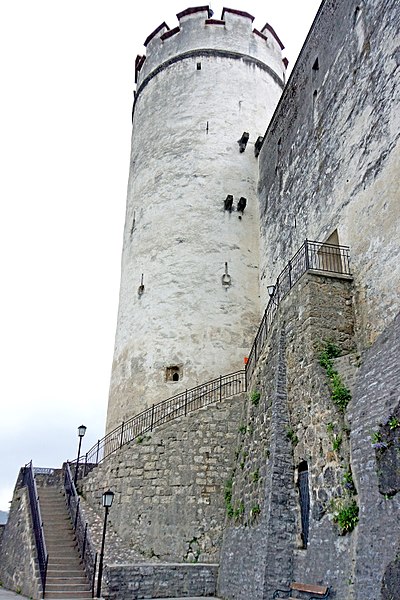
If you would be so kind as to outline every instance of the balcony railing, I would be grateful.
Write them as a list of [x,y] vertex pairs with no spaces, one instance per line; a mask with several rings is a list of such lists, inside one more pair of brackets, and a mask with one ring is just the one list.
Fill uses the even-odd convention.
[[308,271],[324,272],[345,275],[350,275],[349,247],[306,240],[281,272],[278,277],[270,295],[270,299],[260,324],[251,349],[246,366],[247,379],[250,380],[263,347],[279,304],[303,275]]

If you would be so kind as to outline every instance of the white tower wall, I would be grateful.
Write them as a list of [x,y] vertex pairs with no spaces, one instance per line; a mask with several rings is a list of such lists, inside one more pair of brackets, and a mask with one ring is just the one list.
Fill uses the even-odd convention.
[[[179,15],[180,29],[169,33],[164,25],[147,43],[147,56],[141,66],[134,109],[131,159],[122,262],[120,300],[108,414],[107,431],[149,406],[185,389],[242,368],[260,318],[258,269],[259,261],[259,226],[256,188],[258,169],[253,143],[264,133],[282,91],[284,72],[280,46],[274,37],[252,32],[250,15],[224,9],[224,22],[208,20],[208,8],[187,10]],[[248,200],[244,213],[224,211],[224,201],[228,193],[234,195],[234,208],[242,195]],[[245,130],[251,134],[246,150],[240,154],[238,141]],[[179,381],[167,381],[167,367],[178,367]],[[229,287],[221,284],[226,262],[231,280]],[[142,273],[144,290],[138,294]]]

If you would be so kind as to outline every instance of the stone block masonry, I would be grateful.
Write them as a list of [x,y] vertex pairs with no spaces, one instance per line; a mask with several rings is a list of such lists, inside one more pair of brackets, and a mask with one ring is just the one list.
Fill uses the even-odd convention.
[[109,565],[106,569],[105,577],[108,591],[105,597],[109,600],[133,600],[147,598],[198,597],[211,596],[215,595],[218,569],[218,565],[206,564],[137,564],[135,565],[123,565],[119,566]]
[[[110,530],[115,530],[118,535],[144,562],[153,561],[197,563],[218,563],[225,515],[224,485],[232,468],[235,443],[245,396],[240,395],[231,399],[212,405],[171,422],[157,429],[150,435],[126,445],[91,472],[82,482],[82,493],[89,505],[98,511],[102,492],[109,487],[116,493],[110,515]],[[120,559],[114,552],[111,563],[127,563],[122,554]]]
[[[387,600],[399,597],[400,567],[399,557],[400,553],[400,491],[390,496],[379,492],[379,469],[385,469],[385,450],[374,449],[372,445],[374,432],[379,432],[392,415],[398,413],[400,406],[399,386],[400,376],[400,313],[391,326],[381,335],[373,346],[362,355],[362,363],[357,376],[355,395],[349,415],[351,426],[351,445],[353,470],[362,508],[355,548],[356,561],[351,581],[354,600],[360,600],[366,597]],[[382,460],[378,461],[379,452]],[[393,473],[394,478],[399,473]]]
[[0,553],[0,580],[6,588],[35,599],[39,598],[40,588],[40,580],[36,556],[36,551],[30,511],[29,497],[27,489],[22,486],[23,477],[21,468],[16,484],[10,508],[8,521],[4,528]]
[[268,300],[267,287],[276,277],[289,258],[305,239],[326,241],[332,238],[351,247],[351,263],[357,300],[355,334],[360,349],[367,348],[390,323],[400,309],[400,266],[398,241],[400,237],[400,204],[398,195],[400,103],[400,55],[399,51],[400,15],[398,0],[326,0],[322,5],[265,136],[264,144],[259,157],[260,172],[259,191],[261,218],[261,298],[265,305]]
[[[276,588],[287,586],[292,579],[332,585],[340,598],[346,598],[351,566],[347,560],[353,541],[352,535],[340,540],[329,509],[331,498],[342,493],[342,479],[350,464],[347,424],[343,415],[332,402],[325,372],[318,362],[325,341],[329,340],[340,348],[343,356],[337,359],[337,370],[344,364],[347,380],[354,380],[355,361],[353,331],[354,323],[352,281],[347,278],[333,277],[306,273],[281,303],[249,387],[248,400],[238,437],[236,453],[237,461],[232,473],[232,510],[225,527],[218,587],[218,592],[223,597],[238,600],[269,600]],[[299,498],[299,466],[307,464],[310,500],[306,541],[303,529]]]

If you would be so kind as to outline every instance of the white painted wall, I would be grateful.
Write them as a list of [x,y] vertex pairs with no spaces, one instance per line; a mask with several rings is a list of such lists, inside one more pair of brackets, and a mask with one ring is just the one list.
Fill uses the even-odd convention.
[[[264,133],[281,93],[281,88],[268,71],[253,62],[218,56],[193,56],[174,63],[157,73],[139,93],[134,113],[131,160],[122,264],[120,301],[108,414],[107,431],[147,407],[185,389],[219,376],[242,368],[260,318],[258,271],[259,259],[259,228],[257,188],[258,163],[254,155],[254,141]],[[168,56],[189,50],[192,39],[194,48],[215,47],[218,34],[222,50],[233,46],[266,62],[282,76],[280,50],[252,32],[250,19],[227,13],[227,25],[204,25],[206,14],[198,13],[185,18],[182,31],[166,40],[154,39],[148,46],[148,55],[137,86]],[[247,207],[241,220],[236,210],[230,214],[223,209],[226,194],[233,194],[235,207],[241,195],[247,198]],[[180,364],[183,376],[178,383],[165,382],[165,367]],[[237,141],[245,130],[251,134],[245,153],[240,153]],[[232,281],[226,290],[221,281],[226,261]],[[144,273],[144,292],[140,298],[137,291]]]

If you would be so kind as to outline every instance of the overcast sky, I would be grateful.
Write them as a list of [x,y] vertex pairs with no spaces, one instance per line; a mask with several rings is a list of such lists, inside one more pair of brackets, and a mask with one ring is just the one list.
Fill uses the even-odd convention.
[[[83,443],[84,452],[103,436],[117,312],[120,263],[128,172],[135,55],[144,53],[143,41],[164,19],[171,28],[177,25],[176,13],[196,4],[187,0],[135,2],[131,0],[0,0],[0,159],[1,236],[0,388],[0,509],[7,510],[19,468],[32,459],[37,467],[60,467],[63,461],[77,456],[77,427],[82,423],[88,427]],[[224,5],[254,14],[254,26],[261,29],[268,20],[286,46],[284,53],[293,65],[317,11],[320,0],[233,1]],[[212,2],[215,17],[220,18],[223,2]]]

